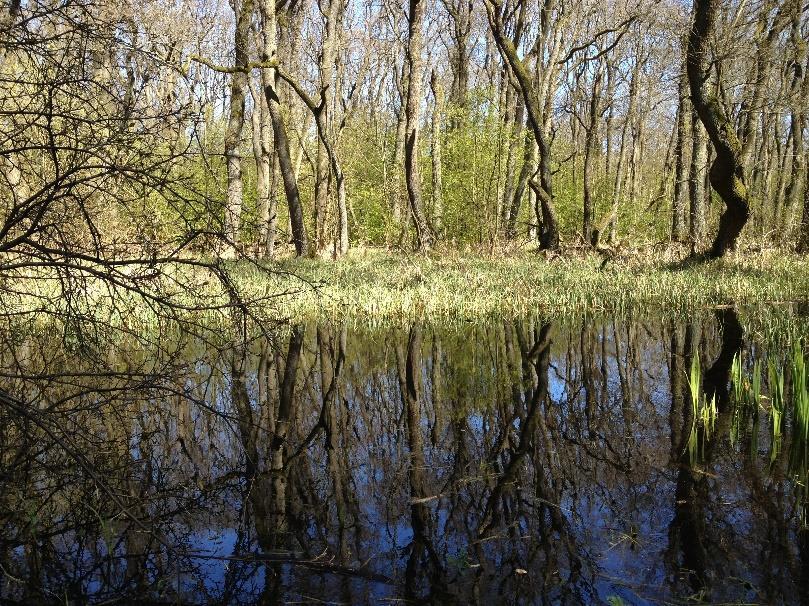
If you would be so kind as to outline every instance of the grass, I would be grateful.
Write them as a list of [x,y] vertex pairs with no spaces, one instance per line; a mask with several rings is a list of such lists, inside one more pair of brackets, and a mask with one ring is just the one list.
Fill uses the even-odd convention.
[[[269,281],[255,269],[243,265],[233,268],[236,282],[257,296],[288,291],[292,294],[272,299],[279,317],[301,318],[324,317],[381,320],[427,317],[431,319],[478,318],[493,315],[518,316],[532,311],[560,315],[584,313],[617,313],[654,309],[677,312],[730,304],[787,303],[809,301],[809,259],[780,255],[730,259],[677,269],[644,257],[602,267],[600,257],[559,258],[549,261],[535,254],[523,253],[507,257],[473,257],[455,256],[409,257],[377,251],[362,251],[336,262],[312,260],[286,260],[273,267],[280,271]],[[301,290],[301,278],[309,285]]]
[[[642,311],[672,316],[723,305],[785,307],[789,304],[809,302],[809,258],[778,254],[761,254],[681,267],[651,256],[629,256],[602,266],[602,257],[579,255],[548,259],[536,253],[518,252],[508,255],[477,256],[454,253],[410,256],[373,249],[361,249],[336,262],[313,259],[285,259],[259,267],[247,262],[226,262],[225,269],[236,289],[256,316],[269,320],[339,319],[367,325],[400,322],[421,318],[433,322],[460,321],[539,314],[560,319],[587,314],[623,315]],[[137,294],[126,293],[110,299],[108,282],[92,278],[70,302],[60,296],[60,280],[45,273],[22,280],[3,279],[0,301],[9,316],[37,309],[45,319],[48,309],[69,307],[87,319],[102,318],[105,322],[154,327],[162,309]],[[215,277],[199,268],[166,267],[160,281],[139,283],[144,289],[151,288],[164,299],[179,306],[170,313],[176,317],[190,316],[204,323],[206,317],[224,313],[216,307],[227,304],[229,296]],[[221,325],[221,317],[210,320]]]

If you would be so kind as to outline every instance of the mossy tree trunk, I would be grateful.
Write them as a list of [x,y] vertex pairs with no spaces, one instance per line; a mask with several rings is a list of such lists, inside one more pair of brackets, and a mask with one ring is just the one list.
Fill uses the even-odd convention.
[[694,23],[689,34],[687,52],[687,69],[693,105],[708,134],[715,151],[715,157],[709,172],[710,182],[714,190],[720,195],[726,207],[721,216],[716,237],[708,254],[709,258],[719,258],[734,248],[750,214],[747,188],[745,182],[741,143],[732,123],[718,99],[707,91],[708,67],[708,48],[722,0],[694,0]]
[[529,184],[539,201],[541,225],[539,232],[539,246],[541,250],[558,251],[560,246],[558,223],[554,206],[550,150],[550,143],[545,132],[544,108],[533,81],[524,62],[519,56],[513,42],[505,33],[502,11],[501,0],[486,0],[485,6],[492,35],[503,58],[512,70],[522,93],[528,118],[539,152],[537,173],[530,179]]

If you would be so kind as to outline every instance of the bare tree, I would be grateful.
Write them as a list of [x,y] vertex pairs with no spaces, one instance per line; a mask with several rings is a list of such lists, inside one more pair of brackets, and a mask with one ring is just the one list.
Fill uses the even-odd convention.
[[[734,248],[741,232],[747,222],[750,213],[743,161],[742,146],[720,98],[708,92],[709,64],[709,42],[719,15],[722,0],[695,0],[693,26],[688,37],[687,60],[687,69],[693,105],[711,140],[716,154],[709,173],[711,184],[724,201],[726,208],[721,216],[718,231],[708,255],[712,258],[721,257]],[[717,79],[717,87],[721,89],[721,79]]]
[[408,25],[408,42],[406,56],[409,77],[408,82],[405,112],[406,121],[405,134],[405,168],[407,191],[416,234],[418,248],[423,251],[431,248],[435,238],[427,221],[422,202],[421,176],[419,166],[420,121],[424,71],[424,59],[423,55],[424,35],[423,30],[427,0],[409,0]]
[[504,7],[501,0],[486,0],[485,6],[491,30],[498,47],[504,59],[512,70],[523,97],[529,121],[539,152],[539,163],[537,172],[528,182],[538,198],[541,210],[540,249],[554,251],[559,250],[559,233],[553,199],[550,147],[545,130],[545,109],[540,97],[537,93],[534,82],[523,60],[518,56],[517,51],[512,42],[505,34]]
[[278,91],[280,76],[277,64],[277,25],[276,3],[272,0],[260,0],[260,7],[262,22],[262,35],[263,45],[261,55],[262,63],[267,66],[262,83],[273,128],[275,147],[289,210],[292,230],[292,236],[297,256],[307,256],[309,252],[309,242],[304,221],[304,216],[300,193],[298,186],[295,167],[290,151],[290,146]]
[[253,12],[253,0],[233,0],[233,7],[236,19],[234,31],[235,67],[231,80],[229,116],[225,136],[225,157],[227,165],[227,198],[225,206],[224,233],[228,246],[235,246],[238,242],[243,199],[242,160],[240,148],[245,117],[246,94],[248,87],[248,79],[247,66],[249,62],[249,33]]

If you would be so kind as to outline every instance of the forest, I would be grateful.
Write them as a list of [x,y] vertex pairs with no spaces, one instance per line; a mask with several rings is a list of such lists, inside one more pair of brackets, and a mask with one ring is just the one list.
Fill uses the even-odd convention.
[[804,0],[0,0],[0,605],[482,604],[809,604],[809,4]]
[[446,0],[345,0],[118,2],[11,0],[2,17],[3,216],[2,251],[19,264],[109,262],[244,256],[264,260],[291,254],[337,259],[353,248],[381,247],[404,251],[439,249],[482,252],[538,248],[549,252],[654,248],[714,258],[734,249],[804,251],[809,247],[809,199],[806,131],[809,102],[806,8],[800,0],[741,2],[618,1]]

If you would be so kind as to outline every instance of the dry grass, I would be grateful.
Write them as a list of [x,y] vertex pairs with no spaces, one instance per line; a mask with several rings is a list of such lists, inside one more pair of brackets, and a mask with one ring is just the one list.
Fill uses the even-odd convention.
[[477,318],[492,315],[514,316],[534,312],[562,315],[585,313],[620,313],[651,309],[675,313],[721,305],[783,304],[809,301],[809,259],[777,254],[761,254],[687,266],[659,261],[650,257],[633,256],[603,265],[600,256],[559,257],[549,260],[536,254],[520,252],[512,256],[466,256],[454,255],[406,256],[364,249],[336,262],[288,259],[271,265],[274,272],[270,278],[245,265],[232,267],[237,284],[253,297],[288,292],[272,299],[271,316],[290,318],[336,317],[369,320],[402,319],[423,316],[438,320],[444,318]]

